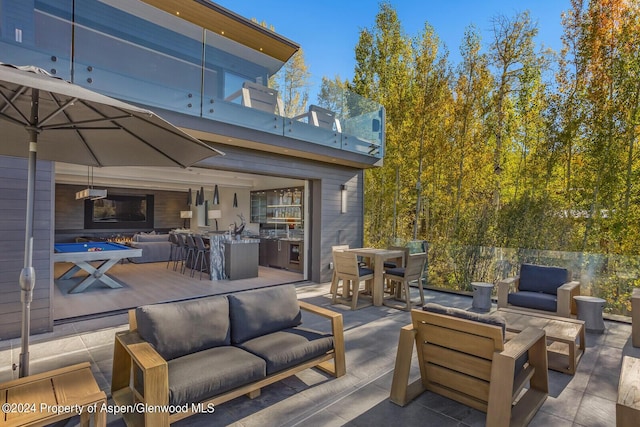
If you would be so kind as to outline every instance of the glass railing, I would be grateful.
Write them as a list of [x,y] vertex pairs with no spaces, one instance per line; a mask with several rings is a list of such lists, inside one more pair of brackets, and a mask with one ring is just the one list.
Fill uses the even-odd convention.
[[[171,15],[158,17],[158,11],[143,3],[118,3],[117,7],[101,1],[91,0],[76,3],[72,15],[70,3],[57,3],[51,0],[38,0],[35,8],[24,4],[24,12],[33,13],[33,20],[19,28],[17,20],[14,33],[1,32],[0,41],[0,62],[39,66],[77,84],[123,100],[232,124],[380,159],[384,154],[384,110],[381,105],[349,92],[334,95],[333,111],[309,106],[308,111],[295,117],[284,117],[281,98],[276,95],[272,106],[250,101],[243,92],[247,84],[260,87],[256,82],[266,82],[268,75],[267,66],[273,67],[272,60],[244,46],[206,31],[202,28]],[[73,15],[75,27],[70,23]]]
[[472,291],[470,282],[482,282],[495,283],[502,279],[515,276],[522,263],[527,263],[568,268],[574,280],[580,281],[581,294],[596,296],[606,300],[604,313],[631,316],[630,296],[634,287],[640,287],[640,257],[635,256],[526,249],[428,244],[429,258],[426,285],[457,291]]

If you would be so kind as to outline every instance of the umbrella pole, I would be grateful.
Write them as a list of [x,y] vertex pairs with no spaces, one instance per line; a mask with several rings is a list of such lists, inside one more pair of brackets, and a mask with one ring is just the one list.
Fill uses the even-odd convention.
[[38,109],[39,91],[34,89],[32,93],[31,118],[32,127],[28,129],[30,138],[29,146],[26,211],[25,243],[24,266],[21,272],[19,281],[21,290],[22,314],[21,349],[19,364],[19,377],[24,377],[29,375],[29,346],[30,324],[30,307],[33,297],[33,290],[35,286],[35,270],[32,263],[33,251],[33,225],[35,190],[36,160],[37,154],[37,131],[35,126],[38,122]]

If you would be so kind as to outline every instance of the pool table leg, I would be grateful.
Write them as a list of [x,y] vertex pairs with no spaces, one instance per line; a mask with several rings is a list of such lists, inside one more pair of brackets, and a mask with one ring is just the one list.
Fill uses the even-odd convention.
[[106,272],[114,265],[120,261],[120,257],[116,259],[112,259],[105,261],[96,268],[88,262],[77,262],[76,267],[72,268],[70,271],[76,268],[76,272],[81,268],[89,273],[89,276],[80,283],[69,290],[69,293],[80,293],[84,291],[97,280],[102,282],[111,288],[121,288],[122,286],[110,277],[106,275]]

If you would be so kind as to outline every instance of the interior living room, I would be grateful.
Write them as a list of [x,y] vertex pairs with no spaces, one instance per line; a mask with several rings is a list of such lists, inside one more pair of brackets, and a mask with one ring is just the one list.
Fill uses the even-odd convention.
[[[122,259],[109,270],[109,275],[123,287],[116,290],[100,284],[89,286],[81,292],[70,292],[84,277],[85,271],[66,280],[61,278],[71,263],[54,263],[54,322],[66,322],[79,317],[119,313],[141,304],[192,298],[228,291],[302,281],[305,277],[305,219],[304,180],[217,171],[195,167],[175,170],[168,174],[161,168],[91,168],[57,162],[55,194],[55,243],[92,242],[115,242],[142,249],[142,256]],[[174,269],[175,253],[169,238],[169,231],[182,230],[204,235],[229,235],[243,220],[247,222],[240,237],[259,240],[258,276],[211,282],[208,270],[190,275],[191,269]],[[79,198],[75,195],[87,189],[102,193],[103,198]],[[98,207],[109,205],[109,217],[104,217]],[[139,241],[142,234],[146,239],[154,241]],[[287,205],[281,202],[281,197],[288,201]],[[248,256],[242,262],[251,263]],[[274,250],[268,251],[270,244]]]

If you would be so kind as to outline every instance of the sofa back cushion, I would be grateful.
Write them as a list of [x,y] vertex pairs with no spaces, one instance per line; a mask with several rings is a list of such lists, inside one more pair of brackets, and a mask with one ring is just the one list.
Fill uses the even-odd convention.
[[518,291],[542,292],[548,294],[557,295],[557,288],[569,281],[569,272],[566,268],[544,266],[529,264],[521,264],[520,275]]
[[300,325],[301,321],[301,314],[295,287],[290,285],[265,288],[228,295],[230,308],[231,330],[231,340],[233,344],[242,343],[253,338]]
[[138,234],[134,235],[133,240],[137,242],[168,242],[169,240],[169,235],[167,234]]
[[456,308],[444,306],[433,303],[428,303],[423,306],[423,311],[446,315],[466,320],[474,321],[496,326],[500,326],[502,329],[502,335],[504,340],[506,329],[506,321],[501,316],[475,313]]
[[202,350],[230,344],[229,302],[226,296],[215,296],[178,302],[148,305],[136,308],[136,316],[138,332],[143,339],[151,344],[166,361]]

